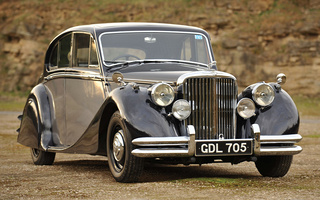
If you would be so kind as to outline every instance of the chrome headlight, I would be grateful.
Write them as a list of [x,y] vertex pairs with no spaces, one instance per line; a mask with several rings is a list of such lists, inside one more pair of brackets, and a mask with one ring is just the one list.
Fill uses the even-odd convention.
[[257,85],[253,88],[252,95],[253,99],[258,105],[263,106],[267,106],[271,104],[273,102],[275,95],[273,88],[268,84],[264,83],[262,83]]
[[173,88],[169,85],[165,83],[158,83],[152,87],[151,94],[152,99],[154,103],[160,106],[166,106],[170,105],[173,101],[174,99],[174,92]]
[[247,98],[244,98],[240,100],[237,105],[237,111],[238,113],[242,118],[247,119],[255,115],[255,105],[253,101],[251,99]]
[[175,118],[177,118],[179,120],[183,120],[187,118],[188,118],[191,113],[191,107],[188,101],[187,101],[183,99],[178,99],[180,100],[175,101],[172,107],[172,112]]

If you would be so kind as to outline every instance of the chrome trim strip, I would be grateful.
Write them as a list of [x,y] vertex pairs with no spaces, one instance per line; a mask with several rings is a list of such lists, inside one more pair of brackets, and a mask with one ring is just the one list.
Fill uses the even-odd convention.
[[267,156],[284,155],[294,155],[300,153],[302,151],[302,147],[298,146],[262,146],[260,149],[259,157],[260,156]]
[[302,136],[299,134],[289,134],[287,135],[261,135],[260,139],[261,143],[262,144],[264,144],[269,143],[267,144],[274,143],[297,143],[302,140]]
[[189,141],[189,137],[183,136],[179,137],[147,137],[137,138],[132,141],[133,144],[137,146],[147,147],[150,146],[152,147],[157,146],[157,147],[159,146],[178,145],[187,145]]
[[61,73],[57,73],[50,75],[49,74],[46,78],[45,76],[45,80],[50,80],[60,78],[71,78],[78,79],[91,80],[95,80],[102,81],[105,79],[99,74],[81,74],[71,73],[67,73],[59,72]]
[[228,78],[233,78],[231,79],[236,80],[236,78],[232,75],[228,73],[223,72],[215,70],[207,70],[205,71],[201,71],[186,73],[180,76],[177,81],[177,85],[180,85],[184,83],[186,79],[193,78],[207,78],[211,77]]
[[187,149],[149,149],[135,149],[131,152],[134,156],[139,157],[185,157],[189,156],[189,153]]

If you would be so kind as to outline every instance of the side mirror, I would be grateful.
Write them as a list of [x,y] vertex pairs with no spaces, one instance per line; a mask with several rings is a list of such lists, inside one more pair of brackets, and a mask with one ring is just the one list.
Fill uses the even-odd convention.
[[124,81],[123,80],[123,74],[120,72],[114,72],[112,76],[112,80],[116,83],[124,83],[122,84],[126,85]]
[[281,73],[277,75],[276,80],[277,78],[277,83],[281,85],[283,85],[286,81],[286,75],[283,73]]

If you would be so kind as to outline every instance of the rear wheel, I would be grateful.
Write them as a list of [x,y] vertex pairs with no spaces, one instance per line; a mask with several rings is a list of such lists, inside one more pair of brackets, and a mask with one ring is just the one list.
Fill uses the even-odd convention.
[[286,175],[290,168],[292,162],[293,156],[291,155],[287,156],[265,156],[259,157],[255,164],[257,168],[261,175],[269,177],[282,177]]
[[31,156],[34,164],[37,165],[52,165],[54,161],[55,157],[55,153],[47,152],[32,148],[31,149]]
[[116,181],[121,182],[136,182],[139,178],[143,170],[143,159],[138,157],[133,156],[131,153],[132,149],[131,136],[124,123],[118,111],[116,111],[112,116],[108,127],[107,134],[107,148],[108,164],[111,172]]
[[[38,149],[32,148],[31,149],[31,156],[34,164],[37,165],[52,165],[54,161],[55,157],[55,153],[47,152]],[[34,116],[33,116],[36,120],[35,127],[38,135],[42,134],[41,133],[41,128],[39,116],[39,112],[36,99],[35,98],[31,98],[28,100],[30,108],[32,108],[32,109]]]

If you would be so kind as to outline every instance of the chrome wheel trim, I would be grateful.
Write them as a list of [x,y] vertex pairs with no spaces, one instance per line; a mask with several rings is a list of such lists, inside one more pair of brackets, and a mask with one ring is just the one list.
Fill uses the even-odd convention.
[[113,141],[113,155],[115,159],[115,161],[119,162],[124,158],[125,150],[125,145],[123,137],[123,130],[119,130],[115,135]]

